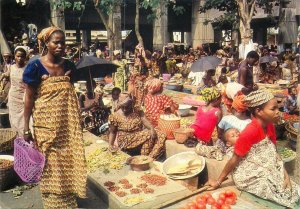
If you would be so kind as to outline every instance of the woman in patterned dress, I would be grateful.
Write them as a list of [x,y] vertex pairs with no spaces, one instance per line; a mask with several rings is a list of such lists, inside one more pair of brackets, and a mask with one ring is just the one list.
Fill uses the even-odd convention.
[[[82,130],[80,119],[80,111],[75,90],[70,81],[71,74],[75,68],[74,64],[69,61],[62,58],[65,46],[65,37],[64,33],[61,29],[54,27],[50,27],[43,30],[38,37],[42,47],[47,50],[40,59],[35,60],[28,64],[23,75],[23,81],[26,85],[24,117],[25,118],[24,137],[27,141],[31,140],[36,143],[39,150],[44,154],[46,161],[41,179],[40,186],[44,208],[77,208],[76,197],[86,197],[86,181],[87,175]],[[33,120],[34,139],[32,139],[29,129],[29,119],[32,114]]]
[[281,158],[276,151],[276,136],[274,124],[279,118],[279,113],[277,101],[271,93],[260,90],[252,92],[244,98],[253,115],[253,120],[240,134],[235,144],[233,157],[229,160],[216,182],[211,180],[207,183],[214,188],[218,188],[225,179],[228,174],[232,172],[233,179],[237,188],[256,195],[261,198],[271,200],[281,205],[288,207],[293,207],[295,203],[299,200],[299,195],[300,191],[299,185],[290,180],[289,176],[284,167],[284,164]]
[[[119,98],[118,104],[120,108],[114,113],[109,117],[110,130],[109,139],[110,150],[114,151],[119,148],[124,151],[129,153],[137,149],[139,150],[140,154],[149,156],[156,159],[163,153],[166,139],[165,135],[154,129],[141,111],[135,110],[134,106],[134,102],[129,93],[122,93]],[[116,138],[118,143],[118,147],[115,146],[115,142]]]
[[175,113],[178,109],[178,104],[172,100],[169,96],[162,94],[161,94],[163,90],[162,82],[158,79],[154,78],[146,82],[146,86],[148,93],[145,98],[144,103],[146,111],[145,112],[147,119],[149,119],[153,127],[156,127],[158,124],[158,120],[161,114],[166,114],[166,113],[170,114]]

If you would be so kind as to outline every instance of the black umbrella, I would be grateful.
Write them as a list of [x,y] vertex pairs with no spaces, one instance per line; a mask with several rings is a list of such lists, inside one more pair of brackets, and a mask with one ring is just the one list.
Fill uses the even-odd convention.
[[201,72],[206,71],[211,69],[215,69],[222,61],[222,59],[214,56],[206,56],[201,58],[192,64],[191,69],[192,72]]

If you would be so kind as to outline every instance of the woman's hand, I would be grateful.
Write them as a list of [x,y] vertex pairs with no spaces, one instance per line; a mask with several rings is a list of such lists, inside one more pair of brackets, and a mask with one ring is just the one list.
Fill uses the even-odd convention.
[[153,139],[157,138],[157,134],[154,128],[153,127],[150,131],[151,137]]
[[117,152],[118,151],[118,147],[114,145],[111,145],[110,143],[109,147],[109,151],[113,153]]
[[220,187],[221,183],[218,181],[214,180],[209,180],[205,185],[205,186],[209,186],[211,187],[207,190],[214,190]]

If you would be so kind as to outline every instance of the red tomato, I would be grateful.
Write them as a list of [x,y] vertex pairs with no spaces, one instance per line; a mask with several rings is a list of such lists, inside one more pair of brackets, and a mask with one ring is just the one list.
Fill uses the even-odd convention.
[[206,201],[209,197],[211,197],[213,196],[209,193],[207,193],[202,196]]
[[192,202],[190,202],[185,206],[189,209],[197,209],[197,207],[196,203]]
[[212,205],[216,202],[214,198],[213,197],[209,197],[207,200],[207,204]]
[[224,200],[225,202],[226,197],[225,193],[220,193],[219,195],[219,199]]
[[211,206],[211,209],[221,209],[221,205],[220,207],[219,205],[215,203],[215,204]]
[[232,192],[234,191],[229,190],[225,191],[226,198],[227,197],[231,197],[236,193]]
[[197,204],[197,208],[200,209],[206,209],[206,204],[204,203],[199,203],[201,204]]
[[223,209],[231,209],[231,206],[226,204],[225,204],[220,208]]
[[195,202],[198,203],[202,203],[206,204],[206,199],[202,196],[196,196]]
[[206,205],[206,201],[204,199],[200,198],[201,199],[196,199],[196,202],[197,206],[200,204]]
[[225,202],[225,200],[219,198],[216,202],[216,204],[217,204],[221,207]]
[[229,205],[234,205],[236,202],[235,198],[229,197],[227,199],[226,197],[225,203]]

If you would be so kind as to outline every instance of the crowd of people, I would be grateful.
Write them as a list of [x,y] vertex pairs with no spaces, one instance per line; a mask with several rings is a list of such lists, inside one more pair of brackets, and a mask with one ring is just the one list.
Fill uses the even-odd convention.
[[[110,150],[114,152],[119,149],[133,155],[138,154],[148,155],[155,159],[160,159],[164,154],[166,135],[158,128],[158,120],[162,114],[178,114],[178,104],[169,96],[163,94],[163,83],[160,77],[164,74],[174,75],[179,82],[195,86],[206,106],[198,107],[194,123],[190,126],[194,131],[194,136],[199,143],[196,148],[197,153],[208,154],[202,152],[203,148],[220,148],[222,154],[230,152],[230,159],[217,181],[211,180],[207,183],[214,188],[220,187],[227,175],[232,172],[234,182],[238,188],[266,199],[272,200],[284,206],[291,207],[299,199],[300,187],[290,179],[276,150],[276,137],[274,123],[278,122],[281,111],[291,114],[299,114],[296,92],[299,91],[299,55],[288,49],[279,55],[275,46],[259,46],[248,53],[245,59],[239,59],[235,47],[230,45],[213,52],[206,44],[195,49],[190,49],[183,53],[177,53],[171,45],[164,47],[162,51],[151,52],[138,45],[132,53],[115,50],[111,54],[91,48],[89,52],[85,51],[83,56],[109,57],[119,66],[115,73],[96,83],[89,89],[78,96],[72,83],[72,78],[75,68],[73,61],[79,51],[66,46],[64,31],[53,26],[41,31],[37,38],[42,53],[40,58],[28,62],[31,50],[26,46],[16,46],[13,54],[3,54],[4,61],[2,65],[1,83],[2,107],[8,106],[11,127],[26,140],[33,141],[47,159],[40,186],[45,208],[76,208],[76,196],[85,197],[87,172],[85,163],[82,125],[93,124],[92,132],[99,135],[108,128],[109,134],[108,141]],[[286,81],[290,84],[283,109],[279,109],[276,98],[269,92],[259,89],[257,83],[275,84],[281,80]],[[222,60],[216,68],[197,72],[190,71],[193,63],[208,56],[216,56]],[[104,104],[104,86],[112,86],[112,98],[111,105]],[[212,140],[214,129],[218,130],[218,141]]]

